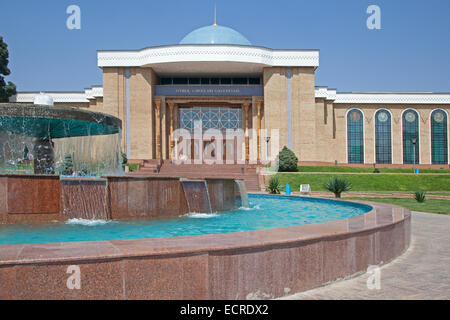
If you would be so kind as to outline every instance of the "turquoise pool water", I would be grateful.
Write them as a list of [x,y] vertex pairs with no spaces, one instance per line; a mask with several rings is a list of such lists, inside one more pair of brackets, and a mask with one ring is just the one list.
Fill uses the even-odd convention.
[[0,244],[19,244],[114,240],[171,237],[210,234],[214,234],[266,229],[318,223],[347,218],[363,214],[373,209],[369,206],[353,203],[344,203],[330,200],[277,196],[249,195],[250,207],[227,212],[212,214],[192,214],[173,219],[116,221],[100,221],[72,220],[65,223],[41,224],[21,224],[0,226]]

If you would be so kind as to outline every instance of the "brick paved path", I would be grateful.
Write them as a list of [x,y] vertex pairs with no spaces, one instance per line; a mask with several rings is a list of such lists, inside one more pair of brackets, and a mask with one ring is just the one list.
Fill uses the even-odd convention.
[[334,283],[327,286],[290,296],[284,299],[389,299],[450,299],[450,216],[413,212],[412,217],[412,239],[410,248],[400,257],[381,268],[381,290],[367,290],[367,282],[369,275],[365,274],[355,278]]
[[[406,193],[394,192],[381,192],[377,193],[371,192],[348,192],[342,195],[343,199],[352,197],[369,198],[398,198],[413,199],[414,197],[413,192]],[[334,198],[334,195],[328,192],[312,192],[311,195],[313,197],[317,197]],[[450,195],[446,196],[444,195],[440,195],[426,194],[427,198],[429,199],[446,200],[450,200]],[[292,195],[302,195],[298,192],[293,192]]]

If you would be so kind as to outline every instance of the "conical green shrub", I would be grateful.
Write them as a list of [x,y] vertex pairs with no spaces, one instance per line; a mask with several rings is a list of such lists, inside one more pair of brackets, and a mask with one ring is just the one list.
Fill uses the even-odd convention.
[[294,152],[285,146],[280,152],[278,156],[278,167],[279,165],[278,171],[281,172],[297,172],[298,160],[298,159]]

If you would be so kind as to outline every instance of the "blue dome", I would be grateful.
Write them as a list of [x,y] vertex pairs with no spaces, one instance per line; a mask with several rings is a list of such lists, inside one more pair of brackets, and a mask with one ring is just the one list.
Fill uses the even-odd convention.
[[236,31],[230,28],[216,25],[204,27],[195,30],[188,34],[179,44],[220,44],[243,45],[252,45],[243,35]]

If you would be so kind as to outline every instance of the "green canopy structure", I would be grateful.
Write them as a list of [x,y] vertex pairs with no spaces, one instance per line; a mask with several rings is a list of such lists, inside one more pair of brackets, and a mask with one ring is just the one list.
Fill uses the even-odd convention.
[[122,125],[121,120],[112,116],[71,107],[60,107],[24,104],[0,104],[0,132],[10,132],[16,134],[21,134],[42,139],[54,139],[70,137],[90,136],[115,134],[120,132]]

